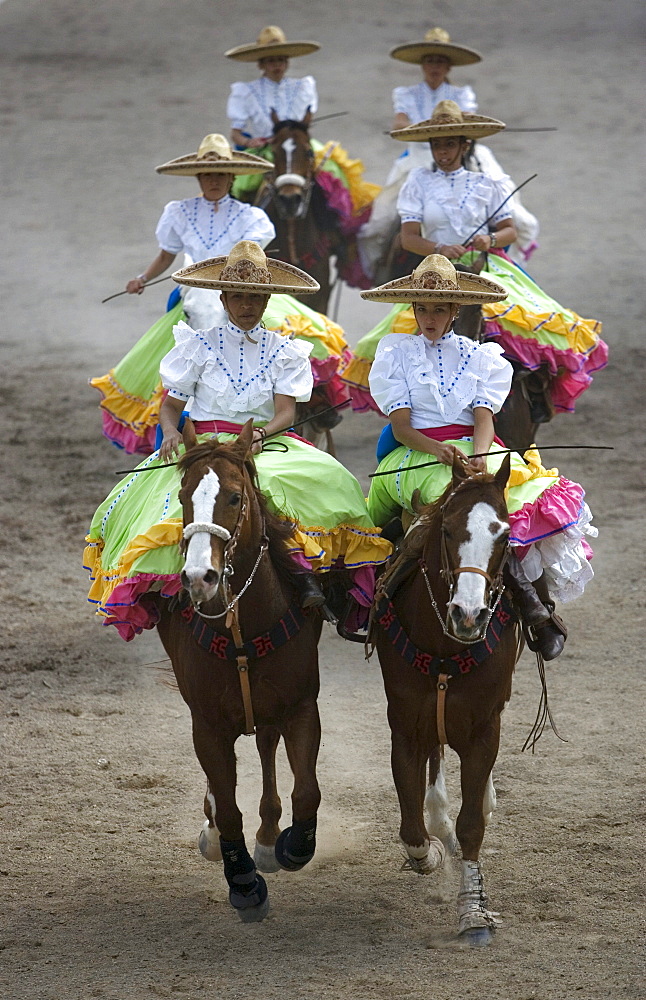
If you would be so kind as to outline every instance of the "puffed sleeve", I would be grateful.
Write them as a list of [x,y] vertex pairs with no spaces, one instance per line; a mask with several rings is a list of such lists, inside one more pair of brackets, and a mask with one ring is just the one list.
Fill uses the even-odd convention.
[[410,171],[407,179],[402,187],[397,200],[397,210],[402,222],[414,222],[423,223],[424,202],[420,175],[424,168],[417,168]]
[[411,93],[411,88],[402,86],[394,88],[392,94],[393,109],[395,114],[403,113],[407,115],[410,121],[414,122],[417,117],[417,113],[415,105],[414,99]]
[[246,222],[246,226],[243,233],[237,238],[240,240],[249,240],[258,243],[263,249],[275,238],[276,232],[273,224],[264,210],[253,206],[248,206],[248,210],[245,218]]
[[195,331],[184,322],[181,322],[174,327],[175,346],[165,355],[160,364],[160,375],[163,386],[171,397],[186,400],[194,395],[196,385],[205,367],[210,351],[210,347],[199,331]]
[[389,416],[394,410],[402,408],[412,408],[409,389],[405,374],[404,360],[399,342],[401,335],[386,335],[379,343],[369,376],[369,384],[371,393],[375,401],[383,413]]
[[466,85],[460,88],[459,106],[464,111],[470,113],[476,113],[478,107],[476,95],[472,87],[468,85]]
[[[505,219],[510,218],[512,213],[510,204],[507,198],[511,190],[513,190],[511,180],[507,175],[496,180],[489,178],[492,188],[491,195],[487,213],[491,223],[496,225]],[[499,207],[506,201],[502,208]]]
[[318,108],[318,96],[316,82],[314,76],[305,76],[301,81],[303,87],[302,94],[305,103],[305,107],[309,107],[312,113],[316,112]]
[[476,357],[478,363],[477,374],[477,380],[472,407],[484,407],[491,410],[495,414],[500,410],[510,391],[513,374],[513,369],[511,365],[502,355],[502,348],[497,344],[489,342],[479,346]]
[[175,222],[177,214],[178,201],[168,202],[164,209],[157,225],[156,232],[156,238],[161,249],[173,254],[181,252],[184,248],[184,243],[175,226]]
[[226,113],[233,129],[243,130],[249,117],[249,91],[246,83],[242,82],[237,82],[232,84],[230,94],[227,101]]
[[297,340],[286,339],[272,369],[273,392],[293,397],[299,402],[307,402],[310,398],[313,386],[313,376],[309,358],[313,345]]

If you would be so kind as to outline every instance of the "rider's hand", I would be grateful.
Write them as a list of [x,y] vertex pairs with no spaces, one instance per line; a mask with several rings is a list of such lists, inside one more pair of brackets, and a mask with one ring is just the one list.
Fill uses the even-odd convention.
[[491,247],[491,236],[489,235],[477,234],[472,241],[474,249],[480,251],[488,252]]
[[183,443],[182,435],[178,430],[165,433],[159,452],[159,456],[164,462],[168,463],[173,461],[175,457],[180,458],[179,445]]
[[266,145],[268,141],[266,138],[255,138],[247,141],[246,146],[248,148],[260,148]]
[[142,294],[146,283],[140,275],[128,282],[126,286],[126,290],[128,294]]
[[251,449],[253,455],[260,453],[266,435],[264,429],[258,427],[253,429],[253,439]]
[[469,456],[467,464],[469,470],[478,473],[487,472],[486,461],[486,456]]
[[441,463],[452,466],[455,454],[464,461],[467,461],[467,457],[460,449],[453,445],[445,442],[434,442],[435,447],[432,453]]
[[459,244],[441,244],[441,254],[450,259],[456,259],[462,256],[466,252],[466,248]]

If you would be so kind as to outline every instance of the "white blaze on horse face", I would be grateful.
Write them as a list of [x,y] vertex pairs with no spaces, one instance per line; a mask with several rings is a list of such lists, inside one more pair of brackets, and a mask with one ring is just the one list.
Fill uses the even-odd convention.
[[[206,573],[212,569],[211,540],[212,536],[204,531],[198,531],[189,539],[183,571],[187,576],[190,583],[201,581]],[[192,499],[194,522],[211,523],[216,499],[220,490],[219,476],[210,468],[199,482],[193,493]]]
[[[491,505],[483,502],[477,502],[468,515],[466,527],[470,537],[460,545],[458,551],[459,560],[456,568],[470,566],[488,572],[489,563],[496,541],[508,528],[508,524],[500,519]],[[457,584],[453,599],[452,605],[460,607],[464,614],[474,617],[486,607],[485,598],[486,579],[478,573],[460,573],[457,578]]]
[[282,147],[285,152],[286,158],[286,166],[285,173],[292,173],[292,160],[293,154],[297,147],[294,138],[289,137],[282,143]]

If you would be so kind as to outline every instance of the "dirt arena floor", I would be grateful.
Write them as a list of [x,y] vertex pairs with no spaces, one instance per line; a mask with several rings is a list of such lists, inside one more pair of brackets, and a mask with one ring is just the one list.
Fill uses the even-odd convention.
[[[637,1000],[644,996],[643,926],[643,507],[643,249],[638,240],[643,195],[636,176],[642,157],[639,3],[623,0],[564,5],[540,0],[327,3],[233,4],[203,0],[114,0],[100,5],[74,0],[6,0],[0,6],[2,64],[4,311],[2,350],[1,718],[2,722],[0,996],[17,1000],[186,998],[324,1000]],[[482,65],[454,72],[453,80],[475,84],[481,109],[517,126],[557,126],[558,132],[496,136],[495,152],[517,182],[537,171],[524,202],[541,217],[541,245],[530,268],[543,287],[584,315],[602,318],[612,358],[572,415],[559,417],[541,432],[541,443],[611,444],[614,452],[563,452],[551,460],[586,487],[598,530],[595,576],[583,599],[564,611],[571,635],[562,658],[548,669],[552,706],[566,744],[548,732],[533,757],[520,749],[535,715],[539,691],[535,665],[527,652],[519,662],[495,772],[500,804],[486,836],[483,859],[491,907],[502,912],[504,925],[487,951],[464,950],[454,939],[458,864],[426,879],[401,870],[397,805],[389,769],[389,738],[378,666],[326,628],[321,648],[323,740],[319,772],[323,793],[318,857],[302,873],[268,876],[273,911],[262,925],[242,926],[228,904],[224,878],[197,851],[204,781],[192,749],[188,712],[176,691],[165,685],[161,645],[153,632],[128,645],[94,622],[80,555],[91,514],[128,462],[102,439],[96,399],[86,380],[107,371],[163,309],[169,285],[100,305],[155,256],[154,227],[164,202],[193,193],[193,181],[155,176],[154,165],[192,149],[206,132],[227,130],[223,111],[230,83],[248,70],[221,57],[226,48],[253,39],[266,22],[279,22],[291,37],[318,39],[323,51],[292,68],[318,77],[322,113],[350,112],[319,130],[365,160],[368,178],[381,183],[396,152],[387,136],[392,86],[417,80],[417,70],[387,59],[388,48],[437,23],[487,56]],[[346,416],[337,436],[342,460],[366,483],[380,422],[374,417]],[[239,741],[240,794],[251,835],[259,796],[259,770],[252,741]],[[338,313],[352,343],[378,319],[380,311],[345,288]],[[283,761],[280,787],[285,800],[291,788]]]

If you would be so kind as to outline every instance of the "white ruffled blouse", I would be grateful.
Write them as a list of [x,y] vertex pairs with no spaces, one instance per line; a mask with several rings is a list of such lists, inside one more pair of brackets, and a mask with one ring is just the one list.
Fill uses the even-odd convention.
[[511,215],[509,203],[499,209],[506,196],[505,182],[510,179],[495,180],[485,174],[469,171],[462,167],[450,173],[422,168],[412,169],[400,192],[397,203],[397,209],[402,222],[417,222],[421,224],[423,238],[442,243],[461,243],[469,238],[475,229],[491,216],[489,224],[480,230],[484,235],[491,228]]
[[434,343],[422,335],[390,334],[380,340],[369,377],[370,391],[380,409],[388,416],[399,408],[411,409],[411,426],[417,429],[434,428],[452,424],[474,425],[473,408],[484,407],[495,413],[499,411],[510,390],[513,371],[511,364],[502,356],[502,347],[493,343],[479,344],[450,330]]
[[275,236],[274,226],[262,209],[246,204],[227,195],[215,203],[201,196],[170,202],[165,206],[157,226],[156,235],[160,248],[174,254],[184,251],[193,263],[209,257],[227,254],[238,241],[243,240],[254,241],[264,248]]
[[395,88],[392,93],[394,113],[405,113],[412,124],[431,118],[436,105],[441,101],[448,100],[454,101],[464,112],[475,113],[478,107],[475,93],[470,85],[459,87],[443,81],[436,90],[423,81],[415,85]]
[[204,330],[195,330],[181,322],[174,327],[175,346],[162,360],[160,367],[161,381],[171,397],[192,402],[188,408],[193,419],[199,421],[224,420],[241,424],[252,418],[257,422],[266,422],[274,416],[273,396],[277,393],[295,397],[297,401],[306,401],[310,398],[313,380],[309,358],[312,346],[258,326],[247,334],[257,343],[248,342],[243,331],[230,322],[225,326]]
[[232,128],[237,129],[253,138],[263,138],[272,136],[273,124],[270,111],[275,110],[280,120],[302,120],[309,107],[314,114],[318,108],[318,97],[315,79],[311,76],[300,78],[285,77],[277,83],[263,76],[251,82],[238,82],[233,84],[227,104],[227,114]]

